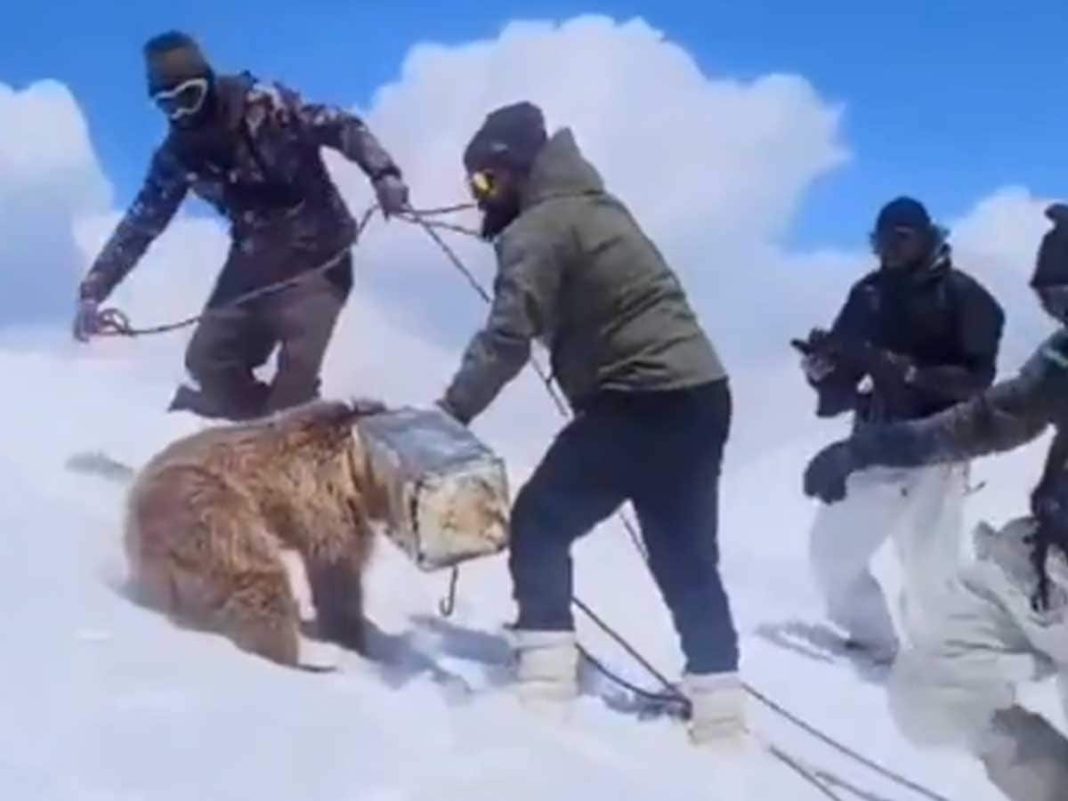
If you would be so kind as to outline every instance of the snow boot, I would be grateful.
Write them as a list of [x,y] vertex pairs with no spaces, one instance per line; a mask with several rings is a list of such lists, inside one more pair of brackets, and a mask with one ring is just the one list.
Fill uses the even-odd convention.
[[520,703],[527,709],[554,719],[566,718],[571,702],[579,695],[579,653],[574,631],[539,631],[515,629],[512,633],[516,663],[516,676]]
[[991,782],[1013,801],[1066,801],[1068,797],[1068,740],[1043,717],[1020,707],[1015,707],[997,713],[981,740],[977,750]]
[[341,648],[334,643],[310,638],[302,634],[299,640],[298,665],[301,669],[311,672],[331,672],[336,670],[340,667],[341,659]]
[[687,674],[683,677],[682,690],[691,703],[692,712],[689,724],[689,736],[692,744],[742,754],[752,745],[746,721],[746,691],[737,673],[714,673],[710,674]]
[[246,394],[248,396],[238,400],[225,402],[184,384],[179,385],[167,408],[167,412],[186,411],[209,420],[222,420],[232,422],[241,422],[262,417],[267,413],[266,404],[269,387],[257,381]]

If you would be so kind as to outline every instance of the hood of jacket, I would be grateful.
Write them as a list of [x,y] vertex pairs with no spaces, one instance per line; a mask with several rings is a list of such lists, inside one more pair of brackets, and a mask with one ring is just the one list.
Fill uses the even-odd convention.
[[554,134],[545,145],[535,160],[520,200],[520,209],[526,209],[551,198],[589,194],[603,193],[605,188],[602,178],[594,166],[584,158],[570,129],[564,128]]

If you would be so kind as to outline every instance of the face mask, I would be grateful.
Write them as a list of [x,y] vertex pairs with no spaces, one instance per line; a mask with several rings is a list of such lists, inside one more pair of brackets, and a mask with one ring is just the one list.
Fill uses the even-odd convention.
[[178,122],[197,116],[205,104],[209,88],[208,79],[203,77],[199,77],[187,80],[169,89],[162,90],[152,95],[152,99],[171,122]]
[[512,223],[519,214],[519,199],[517,193],[508,189],[506,184],[501,182],[492,172],[483,170],[474,172],[468,176],[469,189],[483,215],[481,234],[484,239],[491,240]]

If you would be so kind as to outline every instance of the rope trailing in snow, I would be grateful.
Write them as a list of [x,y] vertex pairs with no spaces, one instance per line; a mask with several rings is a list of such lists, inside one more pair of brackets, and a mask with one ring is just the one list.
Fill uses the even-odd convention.
[[[580,646],[584,656],[597,670],[611,680],[642,698],[660,703],[677,702],[684,710],[683,714],[688,717],[691,709],[690,700],[633,646],[577,596],[572,596],[572,603],[600,629],[617,643],[641,666],[664,687],[667,693],[658,693],[640,688],[610,670]],[[914,782],[902,775],[886,768],[836,740],[787,710],[747,683],[744,686],[747,692],[774,712],[818,740],[896,784],[910,790],[931,801],[951,801],[946,797]],[[490,295],[436,231],[434,227],[446,227],[427,222],[416,213],[415,220],[437,244],[485,302],[493,302]],[[768,746],[771,753],[820,789],[823,794],[832,799],[838,798],[820,779],[830,781],[833,777],[810,773],[794,759],[775,747]],[[569,417],[569,410],[556,390],[551,378],[537,362],[533,362],[534,369],[562,416]],[[620,512],[618,516],[627,531],[634,546],[647,564],[648,554],[635,527],[626,515]],[[448,230],[452,230],[476,237],[477,233],[458,226],[447,226]],[[450,595],[455,596],[458,568],[450,583]]]
[[932,801],[949,801],[951,800],[890,770],[837,741],[789,711],[751,686],[746,684],[747,691],[755,698],[781,717],[785,719],[826,745],[849,757],[887,779]]
[[827,786],[818,776],[813,774],[804,766],[794,758],[780,749],[776,746],[769,744],[767,749],[770,754],[796,773],[807,783],[814,787],[825,797],[834,801],[843,801],[843,799]]

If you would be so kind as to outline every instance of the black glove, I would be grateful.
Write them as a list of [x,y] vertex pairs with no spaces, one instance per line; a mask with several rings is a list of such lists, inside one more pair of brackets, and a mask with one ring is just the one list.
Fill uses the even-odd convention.
[[810,331],[807,340],[793,339],[790,342],[793,347],[805,356],[820,356],[827,357],[831,356],[830,349],[833,340],[832,335],[823,329],[815,328]]
[[830,504],[843,500],[846,496],[846,482],[851,473],[856,469],[848,441],[841,441],[828,446],[819,452],[809,463],[804,474],[804,494],[809,497],[817,497],[825,503]]
[[83,297],[78,302],[76,313],[72,328],[72,333],[75,339],[82,342],[87,342],[91,336],[99,333],[101,329],[101,323],[99,313],[99,302],[89,297]]
[[835,371],[838,365],[829,347],[830,340],[827,332],[820,329],[812,329],[807,340],[793,339],[789,343],[803,355],[801,366],[809,385],[817,387]]
[[386,173],[374,180],[373,185],[379,205],[383,213],[387,218],[407,211],[409,207],[409,190],[403,179],[393,173]]

